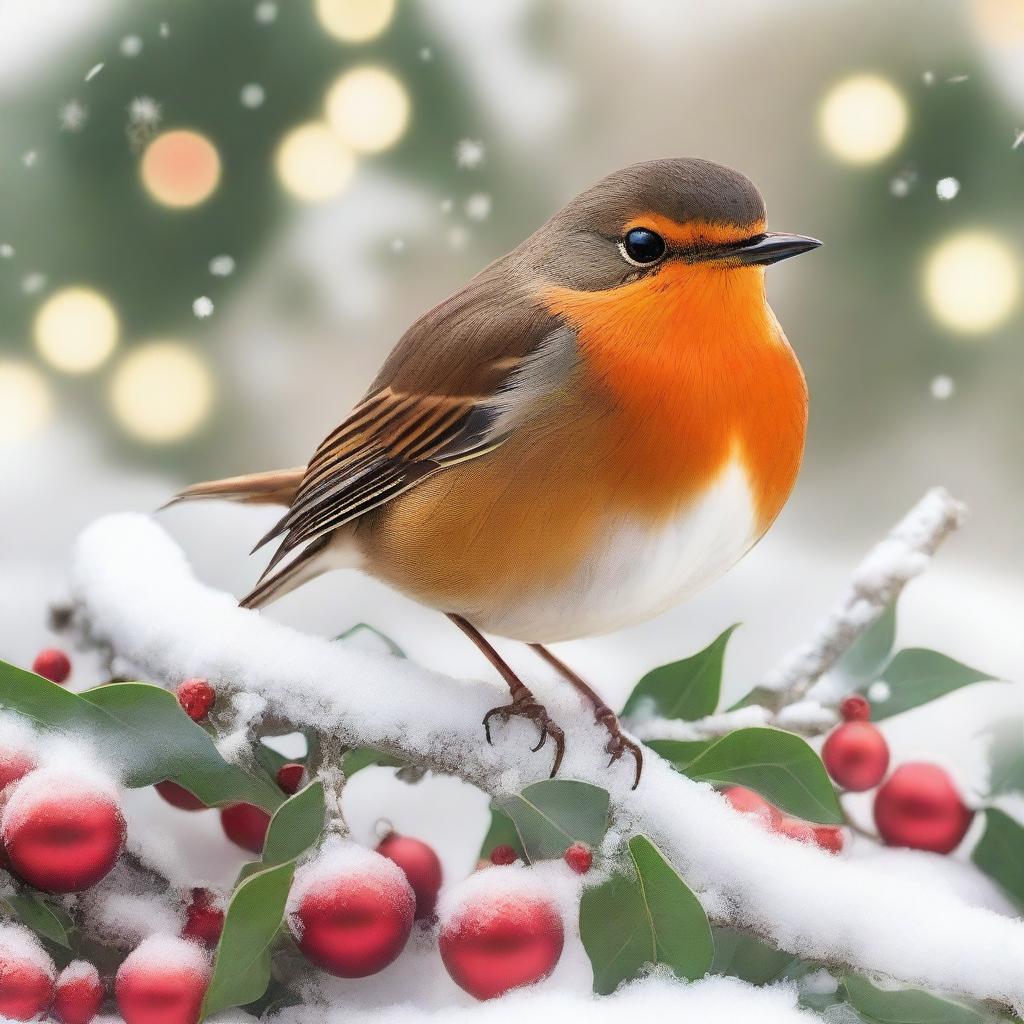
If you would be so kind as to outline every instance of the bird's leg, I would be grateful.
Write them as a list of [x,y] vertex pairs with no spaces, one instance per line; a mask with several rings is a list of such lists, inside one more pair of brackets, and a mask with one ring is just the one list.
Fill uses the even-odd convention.
[[549,716],[546,710],[501,657],[494,648],[472,624],[459,615],[448,613],[448,617],[468,636],[507,683],[512,700],[510,704],[493,708],[487,712],[483,720],[487,741],[491,744],[490,719],[496,715],[506,722],[513,716],[523,717],[536,723],[540,730],[540,738],[533,751],[540,750],[548,736],[553,740],[556,750],[550,777],[556,776],[564,755],[564,732]]
[[610,736],[605,750],[610,754],[609,766],[621,757],[628,749],[636,761],[633,789],[637,787],[640,779],[643,765],[643,756],[640,746],[623,734],[618,718],[597,693],[578,675],[567,665],[542,645],[534,643],[529,645],[562,676],[593,706],[596,723],[603,724]]

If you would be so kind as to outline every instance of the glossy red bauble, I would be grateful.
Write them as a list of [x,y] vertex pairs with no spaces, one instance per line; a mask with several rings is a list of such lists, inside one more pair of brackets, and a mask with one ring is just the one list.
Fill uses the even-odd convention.
[[494,865],[502,866],[509,865],[515,862],[519,856],[515,849],[510,844],[501,844],[494,847],[491,851],[489,856],[490,862]]
[[589,848],[582,843],[574,843],[567,848],[563,856],[566,863],[573,871],[579,874],[585,874],[590,870],[593,860],[593,855]]
[[37,654],[32,664],[32,671],[41,676],[57,684],[63,684],[68,678],[71,672],[71,661],[64,652],[57,649],[44,649]]
[[22,778],[36,767],[36,760],[29,751],[15,747],[8,748],[0,744],[0,791],[10,784]]
[[62,1024],[90,1024],[99,1011],[104,997],[103,987],[96,967],[87,962],[79,960],[71,963],[62,971],[57,980],[50,1013]]
[[782,814],[778,809],[753,790],[742,786],[730,786],[723,791],[723,795],[733,808],[741,813],[756,815],[762,824],[771,829],[777,829],[782,819]]
[[125,822],[116,800],[108,791],[62,777],[36,778],[43,773],[33,772],[15,785],[0,819],[0,838],[13,871],[31,885],[46,891],[63,893],[80,891],[97,883],[112,869],[123,847],[125,836]]
[[181,786],[169,780],[154,784],[154,788],[165,801],[181,810],[190,811],[206,810],[207,806],[188,790]]
[[262,852],[271,816],[264,810],[254,805],[246,803],[238,803],[223,808],[220,812],[222,826],[227,837],[238,846],[257,854]]
[[561,918],[550,903],[534,897],[516,900],[505,898],[492,902],[480,899],[463,908],[459,914],[442,927],[438,945],[447,971],[458,986],[479,1000],[490,999],[514,988],[540,981],[553,971],[560,957],[564,942],[564,931]]
[[817,842],[813,827],[805,821],[785,816],[780,821],[776,830],[781,834],[798,841],[813,844]]
[[822,760],[831,778],[841,787],[852,792],[861,792],[875,787],[882,781],[888,768],[890,755],[888,745],[882,733],[872,724],[862,721],[850,721],[842,724],[830,733],[822,749]]
[[212,893],[205,889],[193,889],[192,898],[186,910],[186,921],[181,934],[182,938],[197,942],[209,948],[214,948],[218,943],[223,929],[225,918],[224,910],[218,906]]
[[871,706],[867,698],[859,694],[852,694],[844,699],[839,706],[839,713],[844,721],[869,721],[871,716]]
[[433,915],[442,883],[442,865],[432,847],[417,839],[392,833],[382,840],[376,848],[376,852],[389,859],[401,868],[414,892],[416,902],[415,919],[425,919]]
[[974,814],[965,804],[947,772],[937,765],[925,763],[907,763],[897,768],[875,796],[874,817],[880,836],[886,844],[947,854],[960,844],[971,823]]
[[210,974],[207,954],[195,943],[165,936],[156,936],[146,940],[123,962],[116,975],[115,993],[119,1010],[126,1024],[197,1024]]
[[0,922],[0,1019],[27,1021],[39,1016],[49,1005],[53,990],[53,965],[32,934],[21,927]]
[[189,717],[197,723],[205,720],[214,704],[216,699],[216,691],[205,679],[193,678],[183,682],[177,687],[175,692],[179,703]]
[[834,826],[813,826],[814,839],[818,846],[829,853],[839,853],[843,851],[845,840],[841,828]]
[[288,763],[283,765],[277,770],[276,779],[279,788],[287,794],[294,795],[301,787],[306,773],[304,765],[297,763]]

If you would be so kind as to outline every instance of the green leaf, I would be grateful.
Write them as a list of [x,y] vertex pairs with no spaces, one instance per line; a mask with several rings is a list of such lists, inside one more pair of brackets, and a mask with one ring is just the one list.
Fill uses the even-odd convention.
[[281,804],[272,817],[265,840],[262,858],[264,865],[278,864],[296,859],[320,840],[325,824],[325,807],[323,782],[315,781]]
[[706,648],[694,656],[659,667],[646,674],[638,683],[625,704],[622,715],[626,717],[639,714],[646,716],[649,708],[652,716],[688,720],[694,720],[714,712],[717,707],[720,695],[723,660],[727,643],[738,624],[728,628]]
[[285,914],[287,899],[294,871],[294,862],[289,862],[259,872],[246,879],[236,890],[229,905],[222,934],[216,951],[213,974],[204,999],[202,1016],[206,1017],[228,1008],[252,1003],[263,995],[270,981],[272,948]]
[[876,680],[890,658],[895,641],[896,629],[896,606],[894,602],[889,604],[879,617],[847,650],[837,662],[834,671],[850,683],[858,685]]
[[793,964],[795,957],[790,953],[779,950],[747,933],[734,929],[722,927],[713,929],[715,954],[711,972],[715,974],[733,976],[754,985],[764,985],[775,981]]
[[736,730],[717,741],[685,768],[684,774],[695,780],[724,785],[741,785],[756,791],[785,812],[807,821],[826,824],[842,824],[845,819],[831,782],[818,755],[802,738],[781,730],[763,727]]
[[168,779],[185,787],[207,805],[246,801],[273,811],[284,797],[273,783],[250,775],[222,758],[208,733],[189,719],[171,692],[145,683],[112,683],[78,694],[5,662],[0,662],[0,704],[47,728],[73,731],[93,741],[99,750],[109,750],[124,772],[126,784],[132,788],[144,787]]
[[986,731],[989,739],[988,748],[989,774],[988,781],[988,797],[1024,792],[1024,717],[1011,717],[993,723]]
[[613,992],[622,982],[636,978],[649,966],[664,964],[682,979],[694,980],[703,977],[712,965],[714,953],[712,934],[702,906],[658,848],[644,836],[633,836],[628,845],[632,872],[614,875],[609,881],[584,891],[580,906],[580,929],[582,941],[591,961],[594,975],[593,990],[603,995]]
[[346,641],[365,632],[377,638],[387,649],[392,656],[403,659],[407,657],[404,651],[398,644],[385,634],[368,623],[358,623],[335,637],[335,641]]
[[989,807],[984,812],[986,821],[985,829],[972,854],[972,861],[1003,888],[1011,897],[1024,907],[1024,827],[1011,817],[999,809]]
[[571,843],[580,842],[595,850],[599,848],[607,826],[609,793],[599,787],[581,781],[549,779],[528,786],[519,794],[500,798],[495,801],[500,810],[511,818],[522,841],[522,846],[530,861],[560,858]]
[[393,767],[400,767],[405,763],[399,759],[370,747],[357,747],[346,752],[342,760],[342,771],[347,779],[362,769],[372,766]]
[[[958,662],[938,652],[921,648],[909,648],[899,651],[881,675],[890,687],[890,696],[886,701],[872,700],[872,719],[878,722],[943,696],[967,685],[993,679],[989,675]],[[867,685],[861,691],[866,693]]]
[[683,771],[690,763],[711,746],[714,741],[710,740],[695,740],[691,741],[677,740],[647,740],[645,745],[672,763],[678,770]]
[[4,909],[10,915],[15,917],[37,934],[69,950],[73,949],[69,934],[75,925],[62,908],[48,905],[39,897],[34,894],[23,895],[19,893],[9,892],[0,896],[0,909]]
[[950,1001],[920,990],[908,988],[890,990],[877,988],[864,978],[848,975],[843,981],[850,1003],[863,1015],[880,1024],[977,1024],[998,1019],[986,1010]]
[[492,850],[499,845],[510,845],[525,862],[527,858],[521,840],[512,820],[492,802],[490,824],[481,846],[479,859],[488,859]]

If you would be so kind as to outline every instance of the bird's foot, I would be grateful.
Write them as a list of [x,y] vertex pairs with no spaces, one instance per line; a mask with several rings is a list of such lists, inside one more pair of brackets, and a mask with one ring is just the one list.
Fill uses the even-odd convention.
[[595,722],[604,725],[609,734],[609,738],[605,750],[610,754],[609,767],[618,760],[628,751],[632,754],[635,760],[635,775],[634,782],[631,788],[636,789],[639,783],[643,766],[643,756],[641,748],[637,743],[627,737],[623,732],[617,716],[606,706],[602,705],[595,709]]
[[563,759],[565,742],[563,730],[549,716],[544,706],[539,703],[528,690],[510,704],[490,709],[482,719],[488,744],[492,743],[490,724],[491,717],[498,717],[506,724],[511,717],[522,717],[535,723],[540,731],[538,743],[531,749],[535,752],[541,749],[549,736],[555,745],[555,757],[550,776],[555,777]]

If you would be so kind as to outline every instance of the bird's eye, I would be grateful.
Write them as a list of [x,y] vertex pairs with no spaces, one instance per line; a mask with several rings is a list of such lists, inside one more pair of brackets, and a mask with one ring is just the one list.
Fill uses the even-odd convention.
[[660,260],[666,252],[665,242],[660,235],[648,229],[638,227],[628,231],[619,245],[620,252],[627,261],[636,266],[649,266]]

